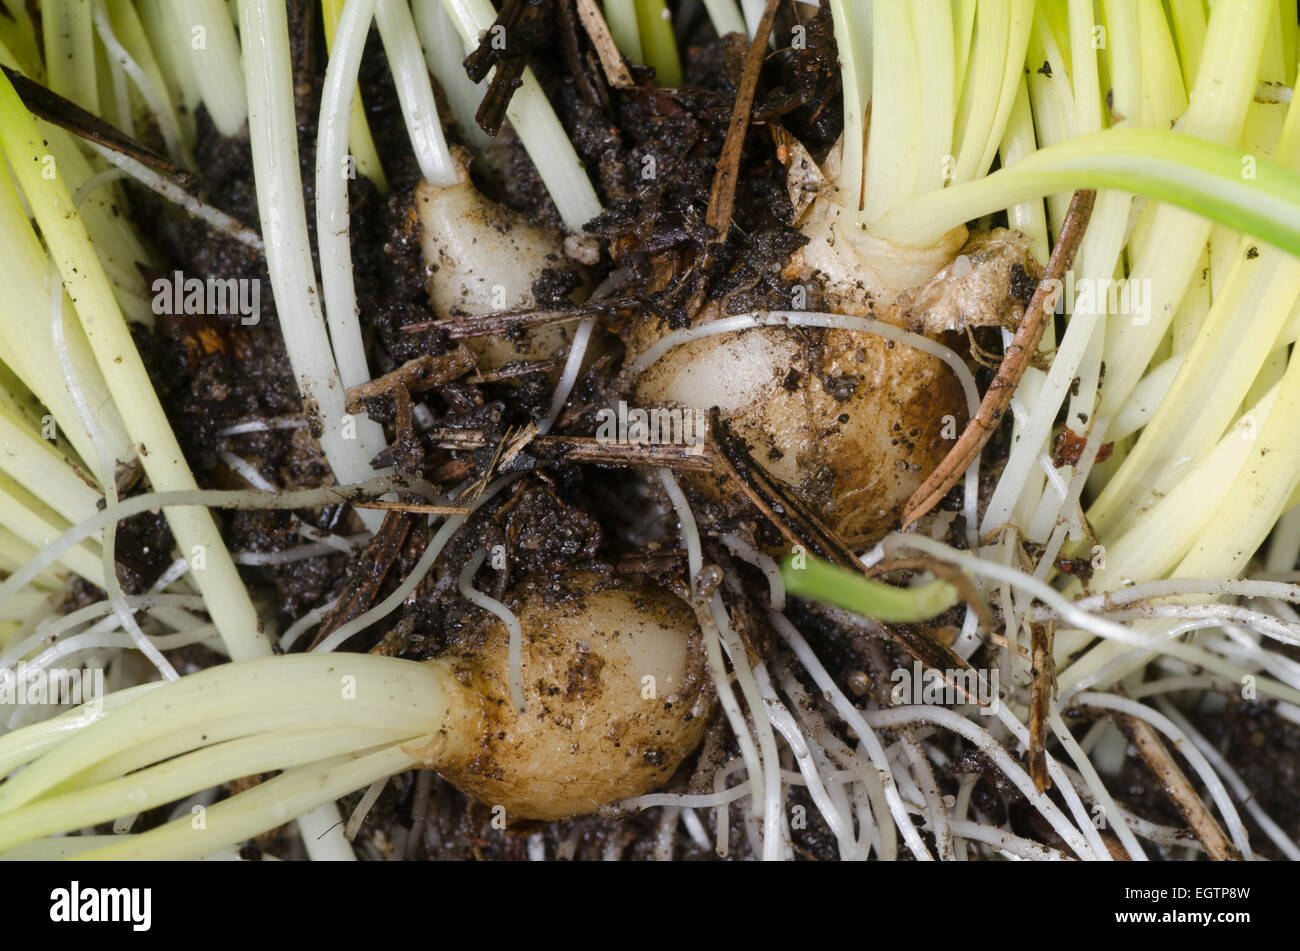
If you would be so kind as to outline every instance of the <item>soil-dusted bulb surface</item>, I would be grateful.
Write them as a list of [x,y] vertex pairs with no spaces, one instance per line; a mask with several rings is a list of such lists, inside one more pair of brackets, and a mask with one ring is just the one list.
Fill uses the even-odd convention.
[[938,359],[866,333],[763,328],[703,338],[674,349],[645,371],[636,391],[641,404],[673,403],[704,410],[715,405],[761,466],[790,487],[853,547],[873,543],[892,527],[908,497],[943,457],[966,418],[963,394],[951,371]]
[[692,612],[679,600],[662,591],[630,581],[574,570],[555,580],[547,578],[517,587],[513,604],[523,630],[522,675],[525,711],[519,714],[510,705],[507,628],[498,619],[488,617],[466,633],[456,655],[442,658],[472,701],[462,705],[470,735],[482,737],[479,743],[459,744],[461,753],[435,766],[443,777],[484,804],[504,806],[510,818],[550,820],[591,813],[608,804],[661,787],[701,740],[713,699],[700,633]]
[[[852,547],[871,545],[895,526],[909,497],[949,451],[967,421],[967,406],[960,382],[946,363],[920,350],[864,331],[771,326],[704,337],[670,351],[641,374],[634,393],[641,405],[676,404],[706,412],[715,405],[761,466],[789,487]],[[816,285],[825,296],[827,310],[849,317],[867,317],[960,347],[967,325],[1017,326],[1025,304],[1010,292],[1038,272],[1023,236],[1006,231],[968,236],[965,227],[949,233],[933,248],[915,250],[875,239],[855,225],[836,199],[835,188],[800,147],[791,146],[788,163],[791,200],[808,243],[794,254],[782,276]],[[631,359],[644,352],[664,332],[653,319],[628,332]],[[726,317],[715,304],[696,317],[697,326]]]
[[[446,188],[423,182],[416,188],[416,209],[421,225],[421,240],[431,306],[439,317],[474,316],[537,306],[532,288],[548,268],[572,271],[574,263],[564,256],[561,235],[533,223],[524,216],[482,196],[471,182],[465,164],[459,165],[460,181]],[[573,322],[538,328],[515,340],[500,336],[474,338],[465,341],[479,359],[480,371],[491,371],[517,360],[546,360],[565,350],[573,332]]]

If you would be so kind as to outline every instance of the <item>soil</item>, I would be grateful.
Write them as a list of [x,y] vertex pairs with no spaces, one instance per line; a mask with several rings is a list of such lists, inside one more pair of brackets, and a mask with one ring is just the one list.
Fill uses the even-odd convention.
[[[826,11],[804,21],[806,47],[775,50],[762,67],[753,121],[742,154],[731,232],[702,268],[712,235],[704,220],[747,45],[736,36],[718,39],[703,15],[684,25],[682,88],[663,91],[640,69],[637,89],[620,94],[590,64],[588,40],[548,3],[535,30],[539,51],[576,43],[583,56],[535,55],[530,60],[608,209],[588,228],[602,244],[593,282],[620,268],[627,272],[626,293],[667,329],[689,324],[692,302],[705,290],[727,313],[786,306],[792,292],[780,269],[804,240],[795,227],[772,132],[779,124],[822,159],[840,133],[842,114],[834,41]],[[507,570],[483,569],[474,583],[504,598],[511,578],[575,566],[644,574],[679,589],[686,579],[670,507],[657,482],[635,469],[572,462],[565,454],[528,446],[520,457],[538,466],[478,512],[452,542],[433,573],[401,608],[348,642],[347,649],[418,658],[434,656],[468,627],[478,611],[456,594],[454,570],[485,546],[505,546]],[[137,341],[193,471],[203,487],[242,488],[246,483],[221,458],[231,452],[279,487],[310,487],[332,479],[317,444],[306,427],[223,437],[221,430],[245,421],[297,419],[303,410],[280,336],[275,302],[267,290],[256,327],[212,315],[199,335],[191,317],[162,318],[151,331],[137,327]],[[456,344],[437,331],[403,329],[443,317],[429,309],[412,195],[419,177],[382,49],[372,32],[363,61],[360,96],[392,190],[385,198],[363,177],[351,184],[351,237],[358,300],[371,370],[376,377],[420,356],[447,354]],[[391,780],[366,820],[356,843],[369,858],[520,860],[528,857],[528,835],[544,836],[547,855],[578,859],[654,857],[660,812],[497,829],[489,812],[439,779],[412,772]],[[413,396],[424,433],[399,432],[400,410],[391,398],[373,399],[365,406],[398,447],[382,460],[402,473],[445,484],[482,479],[494,470],[503,441],[546,411],[553,383],[543,369],[523,368],[482,382],[463,379]],[[1286,831],[1300,834],[1300,731],[1255,705],[1239,703],[1200,723]],[[131,190],[133,220],[157,252],[156,272],[269,281],[265,261],[139,189]],[[374,567],[366,549],[240,570],[250,590],[272,599],[281,630],[319,603],[354,591]],[[1056,848],[1063,845],[986,757],[951,738],[944,747],[951,765],[937,776],[943,794],[956,794],[963,777],[975,775],[973,805],[991,821]],[[881,665],[911,663],[889,647],[813,608],[795,606],[790,614],[844,690],[889,680]],[[200,110],[197,190],[205,200],[249,224],[259,221],[248,142],[222,138]],[[281,552],[304,543],[299,522],[346,536],[360,530],[354,512],[333,506],[316,511],[223,513],[224,536],[232,552]],[[300,158],[307,207],[311,209],[317,109],[325,62],[323,37],[310,2],[292,2]],[[561,220],[508,124],[499,134],[494,161],[472,166],[480,191],[556,228]],[[583,436],[594,430],[594,409],[617,398],[618,333],[631,314],[603,314],[606,353],[580,381],[556,431]],[[171,541],[161,518],[140,515],[118,526],[119,574],[128,593],[145,589],[166,566]],[[1135,757],[1113,790],[1132,810],[1157,822],[1180,826],[1180,819]],[[731,579],[726,599],[742,616],[761,619],[767,584],[758,573],[711,546],[709,556]],[[733,531],[769,545],[782,539],[755,511],[741,517],[703,497],[694,501],[702,531]],[[808,821],[791,829],[796,853],[804,859],[833,859],[836,842],[801,789],[790,795]],[[739,753],[726,731],[682,767],[667,789],[710,788],[714,768]],[[424,517],[413,517],[369,603],[377,603],[404,578],[423,549]],[[557,271],[536,287],[540,304],[564,307],[573,284]],[[246,854],[297,857],[300,844],[279,833],[247,847]],[[752,857],[739,808],[731,810],[731,861]],[[772,633],[755,621],[745,632],[754,651],[780,660]],[[679,860],[717,859],[682,832],[672,854]],[[448,431],[482,435],[477,449],[449,448]],[[777,35],[793,35],[794,6],[782,7]],[[995,460],[1007,452],[1005,426],[985,454]],[[142,816],[137,831],[165,818],[160,811]],[[958,488],[941,508],[959,512]],[[343,801],[345,816],[361,795]],[[965,534],[958,515],[952,538]]]

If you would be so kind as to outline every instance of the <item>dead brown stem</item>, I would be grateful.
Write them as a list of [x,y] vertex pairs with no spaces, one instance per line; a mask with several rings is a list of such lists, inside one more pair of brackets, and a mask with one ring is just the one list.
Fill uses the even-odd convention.
[[619,89],[635,89],[635,83],[617,48],[605,19],[594,0],[577,0],[577,9],[579,17],[595,49],[607,80],[612,87]]
[[464,317],[458,317],[404,324],[401,329],[406,332],[418,332],[430,330],[442,330],[452,341],[487,336],[500,336],[512,331],[527,330],[609,313],[623,308],[636,306],[636,301],[620,298],[560,308],[516,310]]
[[348,392],[346,405],[349,412],[360,412],[364,400],[391,395],[395,388],[404,389],[408,394],[429,390],[446,384],[474,370],[476,365],[473,355],[466,347],[459,346],[448,353],[436,356],[424,355],[413,359],[387,374],[351,388]]
[[470,510],[464,507],[374,499],[354,502],[352,507],[416,514],[425,514],[443,516],[468,514]]
[[366,611],[373,603],[389,571],[404,547],[417,516],[390,510],[385,516],[382,524],[354,566],[343,593],[332,610],[323,621],[308,649],[313,650],[334,630]]
[[1045,315],[1049,302],[1053,311],[1059,297],[1062,279],[1072,264],[1090,218],[1095,198],[1095,191],[1081,190],[1074,193],[1059,236],[1042,279],[1037,287],[994,380],[987,391],[975,416],[970,420],[955,445],[909,500],[904,510],[903,523],[904,530],[933,508],[953,487],[980,453],[997,427],[1008,406],[1018,384],[1036,351],[1045,326]]
[[1121,726],[1159,782],[1164,792],[1182,815],[1212,858],[1217,861],[1241,861],[1243,856],[1231,843],[1221,827],[1199,796],[1154,729],[1143,720],[1120,714],[1113,714],[1115,721]]
[[725,242],[730,230],[741,155],[750,122],[759,73],[766,58],[775,15],[781,0],[768,0],[767,4],[746,57],[727,134],[712,185],[705,223],[711,230],[709,244],[712,248]]
[[1050,622],[1046,624],[1030,624],[1032,651],[1032,677],[1028,728],[1030,737],[1028,752],[1030,774],[1038,791],[1043,792],[1052,786],[1047,767],[1045,744],[1046,730],[1050,701],[1055,692],[1055,667],[1053,657],[1054,625]]
[[[719,473],[729,478],[791,544],[833,563],[866,574],[866,568],[843,539],[825,525],[798,499],[786,491],[753,460],[744,444],[730,430],[715,409],[711,414],[710,433],[719,450],[713,456]],[[965,691],[952,672],[968,669],[970,665],[951,649],[913,625],[881,625],[889,638],[922,664],[937,671],[958,690]]]
[[577,437],[548,435],[536,437],[533,442],[539,449],[562,456],[569,461],[631,467],[667,467],[677,470],[710,471],[712,466],[703,444],[695,445],[611,443],[592,437]]
[[194,184],[194,175],[125,134],[109,123],[19,72],[7,67],[0,66],[29,112],[80,137],[131,157],[148,167],[173,178],[184,187]]

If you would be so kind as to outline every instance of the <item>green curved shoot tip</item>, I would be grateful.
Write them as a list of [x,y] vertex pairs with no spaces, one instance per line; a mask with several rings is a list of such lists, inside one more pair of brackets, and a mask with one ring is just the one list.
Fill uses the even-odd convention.
[[1300,175],[1292,169],[1227,146],[1160,129],[1116,128],[1078,137],[1045,148],[981,179],[935,191],[899,204],[871,224],[872,234],[906,245],[925,246],[956,225],[1023,201],[1081,188],[1116,189],[1167,202],[1263,240],[1295,256],[1300,256]]
[[900,588],[869,579],[855,572],[802,553],[790,553],[781,561],[780,571],[788,593],[834,606],[886,623],[914,623],[930,619],[951,609],[960,599],[956,589],[946,581],[938,580],[909,588]]

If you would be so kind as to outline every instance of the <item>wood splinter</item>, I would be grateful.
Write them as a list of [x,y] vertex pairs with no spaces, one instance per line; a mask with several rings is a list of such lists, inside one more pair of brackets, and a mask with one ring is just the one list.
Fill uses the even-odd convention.
[[982,451],[1004,415],[1020,380],[1036,352],[1045,327],[1045,316],[1049,309],[1053,312],[1060,297],[1063,277],[1072,265],[1091,215],[1096,194],[1093,190],[1081,190],[1074,193],[1059,236],[1042,279],[1038,285],[995,377],[984,396],[976,415],[969,421],[955,445],[908,501],[904,510],[902,525],[905,530],[927,513],[951,490]]
[[1126,733],[1170,800],[1178,810],[1204,847],[1211,858],[1217,861],[1241,861],[1244,857],[1232,843],[1175,760],[1154,728],[1143,720],[1123,714],[1112,714],[1113,719]]
[[607,80],[612,87],[619,89],[634,89],[636,85],[616,45],[606,21],[595,0],[577,0],[577,12],[585,30],[595,49],[603,71]]
[[391,396],[396,389],[405,390],[407,394],[422,392],[444,385],[475,370],[476,362],[471,352],[465,346],[459,346],[448,353],[435,356],[426,354],[413,359],[384,375],[353,387],[347,391],[346,407],[348,411],[354,413],[362,411],[364,401],[378,397]]

